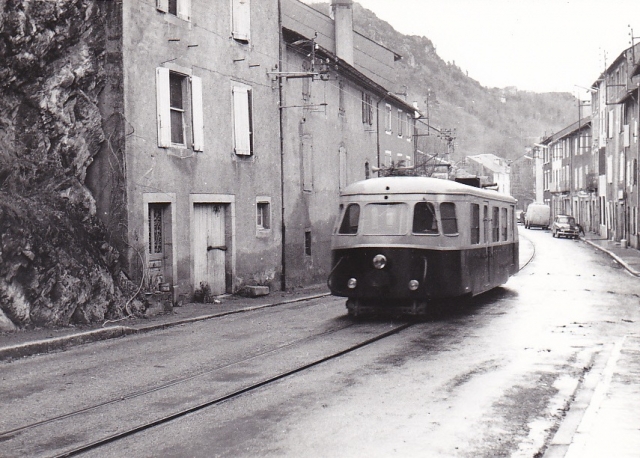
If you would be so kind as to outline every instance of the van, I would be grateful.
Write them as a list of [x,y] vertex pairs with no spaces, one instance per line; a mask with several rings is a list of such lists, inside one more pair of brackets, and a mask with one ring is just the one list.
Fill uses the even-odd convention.
[[548,229],[550,224],[550,214],[551,214],[549,205],[534,202],[528,206],[525,216],[525,228],[529,229],[533,227],[539,227],[544,229]]

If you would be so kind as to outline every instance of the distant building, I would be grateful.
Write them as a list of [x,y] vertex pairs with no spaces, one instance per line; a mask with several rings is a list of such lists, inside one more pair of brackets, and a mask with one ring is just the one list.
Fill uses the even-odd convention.
[[481,182],[483,186],[494,186],[498,192],[507,195],[511,195],[510,169],[508,161],[493,154],[488,153],[476,155],[466,157],[464,169],[467,173],[481,178]]

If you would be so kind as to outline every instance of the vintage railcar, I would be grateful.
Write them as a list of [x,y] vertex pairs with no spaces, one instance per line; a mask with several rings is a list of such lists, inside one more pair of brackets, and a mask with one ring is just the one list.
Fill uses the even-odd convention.
[[350,315],[355,316],[374,310],[391,310],[414,314],[426,313],[430,303],[437,300],[477,295],[503,284],[519,269],[519,246],[515,215],[516,200],[509,196],[448,180],[423,177],[386,177],[361,181],[348,186],[341,194],[340,209],[332,237],[332,268],[327,282],[333,295],[347,297],[346,305]]

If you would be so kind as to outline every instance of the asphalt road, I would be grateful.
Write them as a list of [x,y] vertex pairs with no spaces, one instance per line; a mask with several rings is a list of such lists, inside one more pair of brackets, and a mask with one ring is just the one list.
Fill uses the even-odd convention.
[[[561,423],[585,375],[606,360],[620,337],[634,334],[640,315],[637,305],[640,289],[634,279],[600,252],[579,241],[553,239],[547,231],[519,229],[535,244],[535,258],[504,286],[462,305],[453,304],[424,322],[413,323],[404,330],[271,383],[89,452],[88,456],[307,456],[315,457],[408,456],[451,457],[540,456]],[[402,323],[383,320],[356,322],[347,319],[343,299],[327,298],[217,319],[149,334],[108,341],[3,364],[0,385],[0,430],[15,432],[0,436],[0,456],[53,456],[81,444],[202,402],[317,360],[392,329]],[[15,430],[36,421],[47,421],[35,427]],[[63,417],[84,408],[86,412]]]

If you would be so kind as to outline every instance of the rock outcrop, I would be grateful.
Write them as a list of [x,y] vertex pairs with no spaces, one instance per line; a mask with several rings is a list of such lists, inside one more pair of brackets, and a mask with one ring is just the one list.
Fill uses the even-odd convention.
[[106,242],[106,233],[96,217],[94,200],[84,183],[87,168],[104,140],[103,119],[98,106],[98,97],[105,84],[104,69],[106,34],[104,29],[105,15],[97,0],[0,0],[0,95],[0,330],[40,326],[58,326],[93,322],[137,312],[141,303],[134,299],[137,288],[129,282],[119,269],[119,253]]

